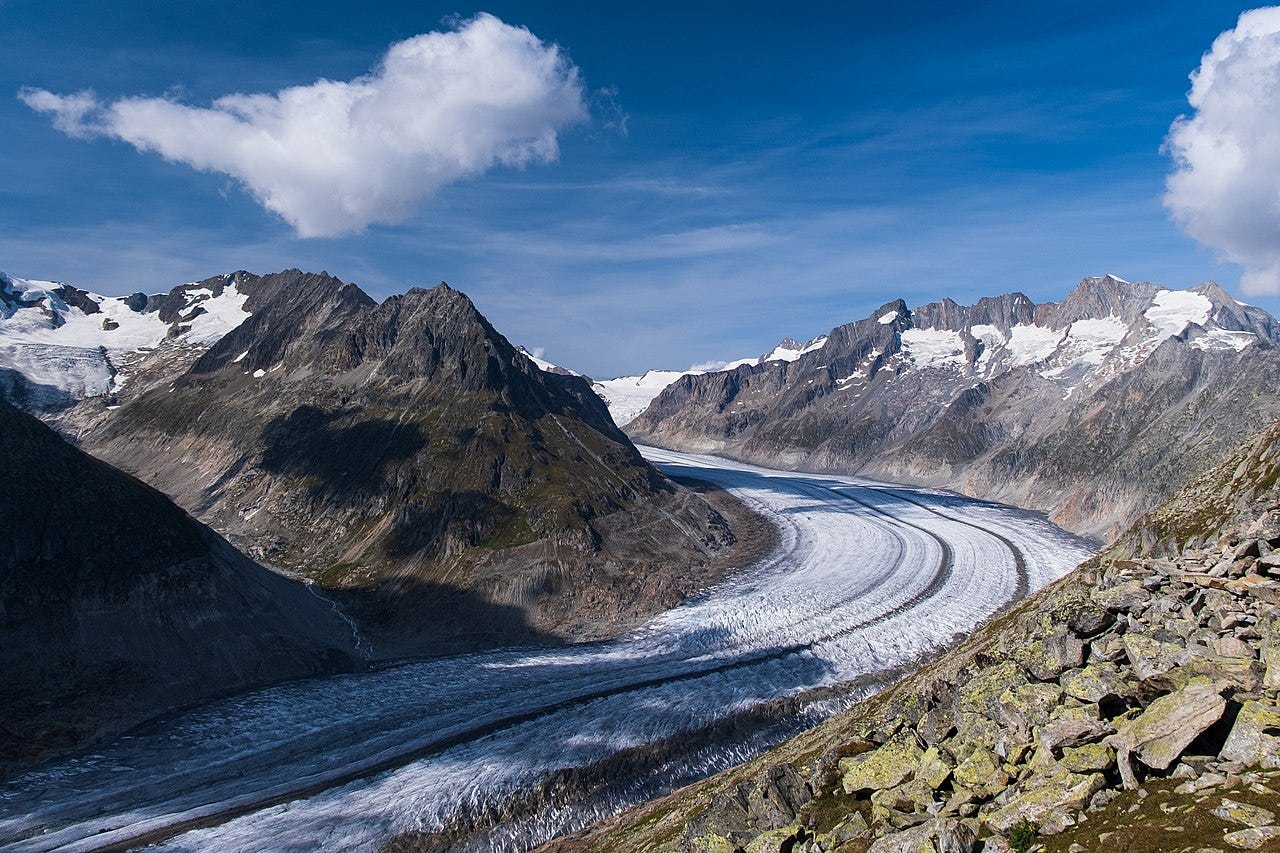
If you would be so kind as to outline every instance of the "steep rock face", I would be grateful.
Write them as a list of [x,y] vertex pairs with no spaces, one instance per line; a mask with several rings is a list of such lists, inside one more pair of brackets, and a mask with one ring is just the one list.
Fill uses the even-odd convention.
[[346,590],[357,613],[374,629],[386,622],[421,633],[422,640],[523,639],[534,628],[588,636],[603,625],[675,604],[688,591],[672,566],[702,561],[733,537],[721,517],[697,496],[674,485],[641,459],[583,378],[543,372],[498,334],[466,297],[446,286],[413,290],[377,304],[359,289],[331,277],[292,271],[266,276],[237,275],[249,317],[219,340],[180,377],[128,400],[84,438],[90,451],[149,481],[253,555]]
[[253,563],[153,489],[70,446],[36,419],[0,401],[0,536],[0,668],[6,676],[0,708],[0,766],[22,762],[114,732],[166,710],[227,691],[281,679],[355,667],[352,629],[334,612],[332,604],[293,581]]
[[1112,535],[1198,473],[1213,454],[1229,451],[1235,441],[1280,417],[1280,400],[1261,392],[1280,379],[1280,326],[1264,311],[1237,303],[1214,284],[1180,292],[1105,276],[1084,280],[1064,302],[1036,305],[1021,293],[984,299],[969,307],[948,300],[909,310],[901,300],[887,303],[866,319],[833,329],[821,347],[788,362],[772,362],[677,379],[626,430],[639,442],[710,452],[807,470],[851,472],[889,480],[954,487],[973,494],[1049,511],[1055,521],[1078,532],[1101,537]]

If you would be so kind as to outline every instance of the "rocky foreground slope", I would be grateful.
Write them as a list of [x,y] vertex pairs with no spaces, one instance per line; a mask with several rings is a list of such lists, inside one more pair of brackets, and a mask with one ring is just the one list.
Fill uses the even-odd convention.
[[224,692],[288,678],[355,668],[359,664],[350,627],[327,601],[304,586],[253,563],[158,492],[70,446],[43,424],[0,400],[0,604],[0,776],[7,769],[109,735],[161,712]]
[[947,300],[910,309],[901,299],[888,303],[864,320],[838,327],[792,361],[775,360],[674,380],[626,430],[639,443],[716,453],[776,467],[861,474],[884,480],[951,487],[981,497],[1049,512],[1054,521],[1071,530],[1108,541],[1231,448],[1234,437],[1250,435],[1280,417],[1280,399],[1265,391],[1280,384],[1280,324],[1260,308],[1239,304],[1213,283],[1182,292],[1105,276],[1085,279],[1063,302],[1037,305],[1020,293],[984,299],[969,307]]
[[465,296],[445,285],[413,290],[377,303],[357,287],[329,276],[292,270],[261,277],[242,271],[185,287],[214,301],[239,293],[240,320],[183,370],[86,400],[57,415],[57,422],[93,454],[149,482],[256,559],[304,575],[335,591],[381,655],[438,652],[490,643],[598,636],[647,614],[672,606],[715,574],[716,556],[735,540],[729,524],[703,497],[672,482],[643,460],[582,377],[543,372],[492,327]]
[[894,853],[1028,850],[1034,843],[1049,851],[1177,851],[1280,849],[1280,706],[1280,424],[1273,425],[1133,528],[1119,544],[975,633],[957,649],[890,689],[751,762],[547,847],[557,851],[866,851]]

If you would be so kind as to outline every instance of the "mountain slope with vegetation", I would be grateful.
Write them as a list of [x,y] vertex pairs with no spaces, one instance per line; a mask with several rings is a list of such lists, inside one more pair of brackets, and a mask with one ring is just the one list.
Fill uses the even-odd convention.
[[91,426],[79,434],[85,449],[158,487],[255,558],[294,571],[335,590],[383,655],[446,651],[493,643],[599,636],[678,602],[725,568],[718,558],[735,540],[730,524],[705,498],[672,482],[644,461],[582,377],[544,372],[495,330],[464,295],[446,286],[413,290],[377,303],[356,287],[329,276],[292,270],[263,277],[241,272],[200,283],[205,290],[235,286],[248,317],[204,352],[185,373],[124,400],[88,399],[66,418]]

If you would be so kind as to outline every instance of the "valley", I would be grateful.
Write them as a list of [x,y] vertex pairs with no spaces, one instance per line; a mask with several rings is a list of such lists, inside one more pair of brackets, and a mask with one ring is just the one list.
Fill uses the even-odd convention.
[[[778,547],[770,556],[617,640],[546,649],[508,649],[385,666],[369,673],[293,682],[200,707],[132,733],[90,755],[58,762],[11,780],[0,795],[0,842],[16,850],[119,849],[144,840],[163,841],[165,849],[261,850],[334,848],[371,850],[390,837],[442,832],[477,849],[522,849],[744,759],[874,691],[1027,591],[1043,587],[1089,555],[1094,547],[1030,513],[931,490],[892,487],[854,478],[795,474],[710,458],[646,449],[666,474],[716,483],[780,528]],[[635,760],[636,775],[569,787],[572,795],[529,814],[505,808],[559,773],[736,717],[743,719],[730,738],[696,738],[664,756],[662,773],[649,773]],[[752,716],[751,712],[788,699],[783,710]]]

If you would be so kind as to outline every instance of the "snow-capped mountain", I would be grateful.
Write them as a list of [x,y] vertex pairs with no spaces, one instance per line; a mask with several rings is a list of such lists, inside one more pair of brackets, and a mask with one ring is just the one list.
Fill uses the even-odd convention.
[[866,319],[834,328],[820,345],[790,361],[771,361],[675,380],[627,428],[633,438],[646,443],[725,454],[765,464],[865,474],[881,478],[946,486],[1053,512],[1055,520],[1083,532],[1101,534],[1130,519],[1211,463],[1211,456],[1280,416],[1280,401],[1257,392],[1280,381],[1280,324],[1264,310],[1237,302],[1213,283],[1182,291],[1102,275],[1085,279],[1063,302],[1037,305],[1020,292],[980,300],[970,307],[947,300],[910,309],[901,299],[886,304]]
[[[626,376],[593,382],[593,389],[605,402],[615,422],[620,426],[628,424],[644,411],[655,397],[675,381],[686,375],[701,375],[709,370],[692,368],[686,371],[650,370],[639,376]],[[827,336],[820,336],[803,344],[787,337],[769,352],[759,357],[738,359],[725,364],[717,370],[731,370],[744,365],[757,365],[773,361],[792,362],[804,354],[821,348]]]
[[[116,399],[87,399],[58,416],[58,427],[75,433],[83,449],[153,485],[255,558],[332,587],[378,649],[407,654],[482,642],[526,642],[538,632],[603,633],[691,592],[696,571],[710,572],[715,555],[734,541],[726,523],[702,496],[669,481],[639,455],[583,377],[539,369],[492,326],[465,295],[443,284],[375,300],[358,287],[329,275],[290,270],[262,276],[245,273],[203,281],[159,313],[177,339],[190,338],[196,310],[229,293],[249,294],[238,309],[247,316],[182,369],[144,382],[132,377]],[[205,302],[181,311],[193,294]]]
[[113,394],[144,366],[164,361],[189,362],[250,316],[243,308],[249,295],[238,288],[244,276],[235,273],[209,282],[182,284],[166,294],[147,295],[139,292],[125,297],[102,296],[61,283],[23,279],[0,272],[0,395],[32,411],[49,411],[65,408],[84,398]]

